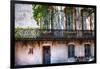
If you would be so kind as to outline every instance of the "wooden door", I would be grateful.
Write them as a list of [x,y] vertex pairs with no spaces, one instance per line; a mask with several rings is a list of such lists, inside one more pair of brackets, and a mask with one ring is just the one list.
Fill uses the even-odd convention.
[[43,46],[43,64],[50,64],[50,54],[51,56],[50,50],[50,46]]

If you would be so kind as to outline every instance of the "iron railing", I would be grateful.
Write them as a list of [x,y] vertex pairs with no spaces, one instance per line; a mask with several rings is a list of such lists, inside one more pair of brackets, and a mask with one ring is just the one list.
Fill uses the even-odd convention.
[[77,31],[73,30],[68,30],[70,31],[66,30],[51,30],[37,29],[20,29],[18,30],[15,31],[15,36],[16,40],[18,38],[32,38],[39,39],[37,38],[42,39],[47,39],[45,38],[50,39],[63,39],[61,38],[66,39],[71,39],[71,38],[75,39],[79,38],[88,39],[94,39],[95,35],[94,30],[75,30]]

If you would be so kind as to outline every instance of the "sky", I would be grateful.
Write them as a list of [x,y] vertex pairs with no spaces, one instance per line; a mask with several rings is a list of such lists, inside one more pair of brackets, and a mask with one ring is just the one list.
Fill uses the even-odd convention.
[[31,4],[16,4],[15,7],[15,27],[20,27],[18,26],[26,28],[27,27],[39,28],[38,27],[40,26],[38,26],[36,21],[33,17],[33,15],[32,11],[33,13],[32,6]]

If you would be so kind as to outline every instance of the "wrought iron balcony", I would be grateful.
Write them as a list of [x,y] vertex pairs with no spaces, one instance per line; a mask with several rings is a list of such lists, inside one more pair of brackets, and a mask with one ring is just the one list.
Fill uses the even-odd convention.
[[22,38],[33,39],[94,39],[95,35],[93,30],[79,30],[75,31],[71,30],[70,31],[66,30],[51,30],[47,29],[49,30],[39,29],[18,29],[20,30],[16,30],[15,33],[15,38],[18,39],[22,39],[20,38],[24,39]]

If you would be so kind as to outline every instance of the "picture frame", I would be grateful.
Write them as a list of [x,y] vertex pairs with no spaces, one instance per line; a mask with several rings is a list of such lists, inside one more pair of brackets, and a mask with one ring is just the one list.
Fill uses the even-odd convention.
[[44,2],[26,1],[11,1],[11,44],[11,52],[10,50],[11,57],[10,62],[11,66],[9,67],[14,68],[24,68],[39,67],[52,66],[67,65],[86,64],[96,63],[96,6],[94,5],[87,5],[73,4],[55,3]]

